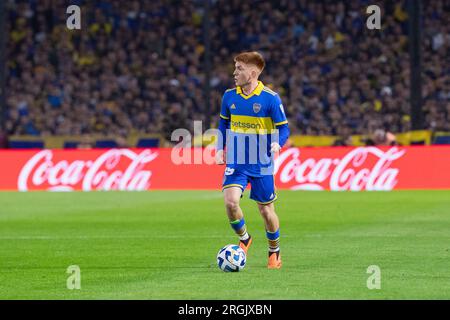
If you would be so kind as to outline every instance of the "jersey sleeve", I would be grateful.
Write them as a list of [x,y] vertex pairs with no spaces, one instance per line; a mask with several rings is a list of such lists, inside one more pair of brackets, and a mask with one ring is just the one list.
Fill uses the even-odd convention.
[[229,120],[230,118],[230,112],[228,106],[227,100],[226,98],[226,94],[224,94],[222,98],[222,102],[221,106],[220,117],[221,118],[225,120]]
[[279,126],[288,123],[281,100],[278,94],[276,95],[275,95],[270,108],[270,115],[275,126]]

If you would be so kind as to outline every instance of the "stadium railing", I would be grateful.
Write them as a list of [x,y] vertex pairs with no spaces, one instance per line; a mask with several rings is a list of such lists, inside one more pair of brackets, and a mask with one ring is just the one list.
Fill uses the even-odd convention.
[[[31,136],[9,136],[9,148],[16,148],[20,149],[27,148],[39,148],[58,149],[77,148],[80,143],[85,142],[85,137],[81,136],[51,136],[47,137]],[[128,147],[146,148],[155,147],[173,146],[169,143],[161,135],[155,134],[149,134],[145,135],[137,134],[133,134],[125,138],[125,145],[119,144],[114,136],[93,135],[89,137],[92,147],[101,148]],[[450,132],[433,132],[429,130],[419,130],[395,134],[397,140],[400,145],[420,145],[443,144],[450,144]],[[319,136],[297,135],[291,135],[290,140],[292,146],[299,147],[311,147],[332,146],[339,137],[337,136]],[[193,145],[198,147],[208,145],[215,142],[215,136],[210,134],[202,136],[197,136],[193,138]],[[364,135],[351,135],[351,141],[353,146],[364,146],[368,137]]]
[[436,132],[434,135],[433,140],[433,144],[441,145],[444,144],[450,144],[450,133],[448,132]]

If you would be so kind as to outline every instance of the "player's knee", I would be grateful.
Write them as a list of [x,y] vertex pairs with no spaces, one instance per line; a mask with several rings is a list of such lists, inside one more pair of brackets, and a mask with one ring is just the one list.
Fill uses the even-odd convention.
[[233,212],[237,211],[239,208],[239,201],[234,199],[226,199],[225,201],[225,205],[228,211]]
[[263,218],[268,219],[269,219],[276,214],[275,213],[272,207],[268,205],[260,205],[259,208],[259,210]]

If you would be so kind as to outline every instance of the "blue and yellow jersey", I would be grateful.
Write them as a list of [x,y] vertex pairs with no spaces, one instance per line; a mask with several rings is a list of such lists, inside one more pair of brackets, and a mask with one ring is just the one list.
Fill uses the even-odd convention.
[[[229,131],[226,139],[227,149],[227,167],[243,172],[251,176],[259,176],[267,174],[262,172],[262,168],[272,167],[272,161],[270,153],[270,143],[277,140],[276,127],[288,123],[286,118],[281,100],[278,94],[265,86],[261,81],[258,81],[258,85],[251,94],[245,95],[240,87],[227,90],[223,96],[220,117],[225,120],[229,121]],[[261,148],[264,145],[265,149]]]

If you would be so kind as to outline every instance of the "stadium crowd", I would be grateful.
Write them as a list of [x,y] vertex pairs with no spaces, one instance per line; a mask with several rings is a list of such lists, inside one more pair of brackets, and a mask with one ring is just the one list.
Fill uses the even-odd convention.
[[[223,92],[232,86],[233,56],[241,51],[258,50],[265,56],[267,65],[261,81],[280,93],[293,134],[340,135],[345,144],[351,134],[368,134],[380,128],[395,133],[410,130],[409,101],[409,67],[407,15],[404,1],[377,1],[382,5],[381,30],[370,30],[366,28],[368,2],[363,0],[336,1],[258,1],[220,0],[212,1],[210,26],[212,58],[211,101],[205,102],[203,92],[204,74],[203,61],[205,48],[202,29],[203,1],[105,1],[71,1],[82,9],[82,30],[67,30],[66,0],[7,0],[8,56],[6,133],[10,135],[74,135],[96,133],[125,136],[133,132],[164,134],[167,139],[175,128],[191,128],[194,120],[205,120],[210,107],[215,126]],[[450,132],[450,2],[443,0],[426,3],[423,9],[423,91],[426,129]]]

